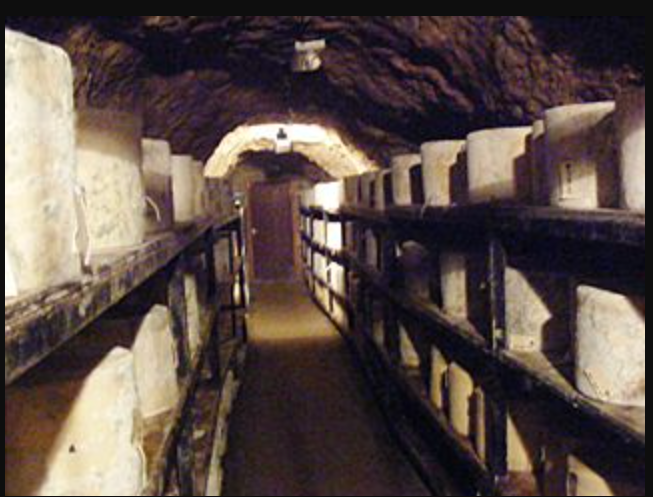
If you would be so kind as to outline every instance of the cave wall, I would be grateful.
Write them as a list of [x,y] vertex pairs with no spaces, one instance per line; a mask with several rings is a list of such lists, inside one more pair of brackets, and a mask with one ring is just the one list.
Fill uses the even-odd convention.
[[[240,124],[281,119],[322,123],[336,127],[348,139],[382,161],[392,153],[412,149],[429,139],[462,137],[466,132],[483,127],[531,122],[545,109],[560,104],[610,99],[622,88],[644,83],[644,16],[115,16],[7,16],[5,24],[61,45],[71,54],[76,68],[76,89],[78,105],[144,108],[148,135],[169,139],[176,151],[207,159],[224,136]],[[289,68],[294,40],[326,37],[328,44],[323,71],[308,75],[292,75]]]

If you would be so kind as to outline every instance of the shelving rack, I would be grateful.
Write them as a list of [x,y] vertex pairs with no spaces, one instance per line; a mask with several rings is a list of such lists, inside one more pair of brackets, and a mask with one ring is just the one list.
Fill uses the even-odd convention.
[[[236,301],[235,294],[244,295],[245,275],[241,216],[235,214],[216,219],[205,219],[178,227],[174,231],[162,234],[133,250],[97,257],[92,263],[92,270],[83,281],[47,291],[5,301],[5,389],[9,389],[34,369],[45,364],[59,349],[64,349],[72,339],[87,332],[89,326],[105,315],[119,313],[126,300],[136,298],[154,288],[163,289],[165,303],[171,310],[178,360],[178,375],[181,394],[177,408],[154,419],[145,420],[144,449],[147,462],[147,474],[144,495],[206,495],[206,469],[195,462],[210,460],[220,401],[227,373],[240,374],[247,342],[246,301]],[[190,352],[184,274],[190,262],[197,257],[203,257],[208,267],[205,311],[201,318],[201,346],[193,358]],[[224,282],[217,279],[214,246],[224,240],[228,241],[231,275]],[[197,431],[207,433],[211,441],[198,450],[195,439]],[[197,416],[198,402],[210,403],[207,416]]]
[[[350,326],[339,326],[363,368],[393,430],[433,491],[439,495],[541,495],[534,476],[509,473],[506,429],[509,404],[515,402],[545,406],[551,419],[565,420],[549,427],[571,437],[590,434],[611,452],[616,461],[625,465],[645,483],[645,409],[623,408],[592,401],[579,393],[570,378],[572,364],[568,360],[554,361],[539,353],[514,353],[505,348],[506,312],[505,270],[516,260],[536,271],[561,273],[576,281],[605,285],[633,295],[645,295],[645,216],[617,211],[572,212],[549,208],[482,205],[450,208],[390,207],[384,211],[346,207],[331,213],[319,208],[302,208],[302,239],[307,281],[313,291],[317,284],[334,291],[315,273],[314,254],[322,254],[329,264],[339,264],[346,269],[347,295],[334,295],[347,306]],[[397,256],[400,245],[411,240],[418,243],[437,256],[444,247],[470,248],[483,255],[487,264],[488,333],[482,333],[470,323],[452,319],[432,300],[421,300],[402,291]],[[436,408],[429,397],[430,360],[422,357],[429,366],[414,370],[401,365],[398,320],[413,322],[419,351],[443,348],[480,378],[487,395],[488,449],[484,458],[477,454],[470,441],[453,431],[445,414]],[[335,251],[315,242],[314,219],[342,223],[344,249]],[[365,244],[367,231],[372,230],[378,243],[379,261],[377,268],[367,265]],[[371,335],[378,304],[383,308],[385,346],[381,348]]]

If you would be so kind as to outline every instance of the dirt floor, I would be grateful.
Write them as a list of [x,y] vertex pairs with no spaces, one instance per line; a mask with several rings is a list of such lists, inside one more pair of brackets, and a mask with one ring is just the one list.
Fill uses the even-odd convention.
[[225,496],[420,496],[429,494],[391,438],[360,373],[356,370],[347,347],[335,329],[313,304],[301,285],[286,285],[265,286],[256,291],[252,314],[250,358],[242,392],[235,411],[231,428],[230,451],[227,458]]

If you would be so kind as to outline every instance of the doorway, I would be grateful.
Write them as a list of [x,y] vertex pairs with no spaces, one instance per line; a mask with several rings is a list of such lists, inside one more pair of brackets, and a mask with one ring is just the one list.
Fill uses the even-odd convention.
[[252,264],[254,281],[261,282],[289,281],[296,278],[295,223],[293,193],[295,189],[292,182],[263,182],[251,184],[249,188],[249,204],[250,246],[252,250]]

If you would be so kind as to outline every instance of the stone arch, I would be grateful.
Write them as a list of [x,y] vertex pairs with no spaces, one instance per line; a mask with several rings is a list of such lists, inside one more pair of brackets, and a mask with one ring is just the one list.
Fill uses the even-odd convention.
[[378,165],[359,149],[345,142],[336,130],[315,124],[292,124],[271,123],[267,124],[243,125],[226,135],[207,162],[205,175],[216,179],[225,177],[237,167],[244,155],[250,152],[273,152],[277,150],[279,132],[283,129],[292,145],[292,153],[301,154],[308,160],[324,170],[331,176],[337,179],[360,174],[379,169]]

